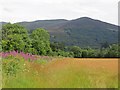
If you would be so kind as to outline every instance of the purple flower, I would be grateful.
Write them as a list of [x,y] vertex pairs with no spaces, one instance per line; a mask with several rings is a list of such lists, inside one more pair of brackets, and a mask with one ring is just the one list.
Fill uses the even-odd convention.
[[36,55],[32,55],[29,53],[20,52],[20,53],[17,51],[12,51],[8,52],[1,52],[0,55],[1,56],[4,58],[7,58],[8,56],[21,57],[25,59],[26,60],[36,60],[37,59]]

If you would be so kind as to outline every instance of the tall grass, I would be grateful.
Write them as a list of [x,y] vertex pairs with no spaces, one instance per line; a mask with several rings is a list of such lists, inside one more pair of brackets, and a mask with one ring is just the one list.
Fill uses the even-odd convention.
[[[83,60],[81,64],[81,61],[77,60],[70,59],[70,61],[68,58],[52,60],[52,61],[48,63],[48,60],[44,58],[45,59],[38,58],[38,60],[33,61],[33,62],[25,60],[24,59],[24,58],[8,57],[10,58],[4,58],[3,61],[3,88],[117,88],[118,86],[118,72],[110,70],[111,69],[106,68],[102,68],[103,66],[107,68],[106,64],[101,64],[101,68],[100,65],[99,67],[91,65],[84,65],[84,61]],[[90,61],[94,63],[96,61]],[[90,62],[89,60],[88,64]],[[99,62],[98,64],[100,64]],[[8,73],[10,74],[7,74]]]

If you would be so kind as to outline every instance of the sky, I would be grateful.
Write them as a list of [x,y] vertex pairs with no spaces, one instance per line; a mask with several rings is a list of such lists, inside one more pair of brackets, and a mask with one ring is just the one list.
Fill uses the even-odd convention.
[[27,21],[43,20],[56,19],[65,19],[69,20],[76,19],[82,17],[89,17],[95,19],[101,20],[109,23],[116,24],[117,26],[118,22],[118,1],[120,0],[0,0],[0,22],[2,21],[14,23],[16,22]]

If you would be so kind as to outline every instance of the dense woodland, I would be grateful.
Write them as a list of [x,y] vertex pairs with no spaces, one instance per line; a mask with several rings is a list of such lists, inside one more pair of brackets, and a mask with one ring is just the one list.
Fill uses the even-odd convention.
[[23,52],[37,55],[50,56],[55,56],[72,57],[78,58],[95,57],[119,57],[120,52],[119,54],[120,45],[118,44],[112,44],[110,45],[106,42],[102,44],[101,43],[101,48],[94,49],[90,47],[82,48],[78,46],[67,46],[63,43],[55,42],[50,42],[50,35],[47,31],[47,30],[40,28],[38,28],[34,30],[30,33],[28,33],[28,30],[22,26],[18,24],[13,24],[9,23],[4,25],[3,26],[0,34],[2,38],[2,42],[0,43],[1,47],[1,51],[5,52],[14,51]]
[[37,28],[43,28],[49,32],[50,36],[50,41],[53,42],[61,42],[65,44],[67,46],[78,46],[82,48],[85,48],[89,46],[89,47],[94,48],[100,48],[102,43],[103,45],[106,41],[109,44],[117,43],[118,41],[118,26],[113,24],[108,23],[98,20],[93,19],[88,17],[82,17],[80,18],[79,18],[71,20],[58,19],[54,20],[39,20],[28,22],[19,22],[17,23],[23,26],[27,29],[29,33],[36,29]]

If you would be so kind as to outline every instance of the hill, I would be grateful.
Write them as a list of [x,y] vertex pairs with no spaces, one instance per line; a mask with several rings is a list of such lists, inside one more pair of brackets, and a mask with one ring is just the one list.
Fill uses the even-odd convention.
[[89,47],[97,48],[101,46],[101,42],[102,43],[108,42],[110,44],[119,42],[118,41],[118,26],[108,23],[98,20],[93,19],[88,17],[83,17],[81,18],[80,18],[72,20],[59,19],[53,20],[39,20],[31,22],[18,22],[18,24],[20,24],[26,27],[29,31],[30,32],[35,29],[38,28],[43,28],[47,30],[50,34],[51,38],[51,42],[61,42],[65,44],[66,45],[70,45],[68,46],[74,45],[82,47],[86,47],[91,46]]

